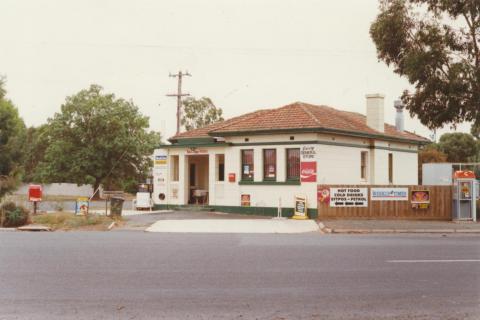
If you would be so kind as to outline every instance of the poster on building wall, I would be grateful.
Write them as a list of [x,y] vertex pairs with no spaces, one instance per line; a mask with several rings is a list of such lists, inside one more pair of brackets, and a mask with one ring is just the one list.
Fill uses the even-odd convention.
[[340,188],[330,188],[330,207],[368,207],[368,188],[353,188],[344,187]]
[[408,192],[408,188],[371,188],[371,200],[374,201],[408,201],[409,197]]
[[411,202],[414,203],[430,203],[430,191],[428,190],[412,190],[411,195]]
[[324,204],[329,205],[330,201],[330,188],[328,187],[320,187],[319,185],[317,192],[317,194],[318,202]]
[[314,160],[314,162],[301,162],[301,173],[300,171],[301,182],[316,182],[317,180],[317,164]]
[[154,156],[153,179],[154,191],[154,195],[153,199],[157,204],[159,200],[161,201],[165,201],[165,196],[167,193],[167,183],[168,165],[167,167],[168,161],[168,156],[166,150],[160,149],[155,152]]
[[430,206],[430,191],[428,190],[412,190],[411,193],[411,204],[413,209],[428,209]]
[[242,194],[241,197],[241,206],[244,207],[250,207],[251,205],[251,203],[250,194]]
[[303,146],[300,150],[300,158],[301,162],[300,165],[300,178],[301,182],[317,182],[317,167],[316,154],[317,154],[315,146],[310,146],[306,145],[308,146]]
[[154,165],[156,166],[160,166],[167,165],[167,155],[155,155]]

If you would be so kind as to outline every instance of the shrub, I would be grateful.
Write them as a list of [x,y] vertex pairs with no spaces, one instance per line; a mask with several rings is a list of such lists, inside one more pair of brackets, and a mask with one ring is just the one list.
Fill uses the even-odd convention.
[[22,226],[28,223],[29,217],[29,211],[22,206],[18,206],[13,202],[6,202],[0,206],[0,211],[1,217],[0,221],[3,227],[17,227]]

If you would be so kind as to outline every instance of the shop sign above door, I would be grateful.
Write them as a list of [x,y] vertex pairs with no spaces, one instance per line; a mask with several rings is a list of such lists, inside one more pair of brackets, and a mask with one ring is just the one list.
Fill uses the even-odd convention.
[[191,155],[202,154],[208,154],[208,150],[206,149],[202,149],[194,147],[191,147],[186,149],[186,154]]

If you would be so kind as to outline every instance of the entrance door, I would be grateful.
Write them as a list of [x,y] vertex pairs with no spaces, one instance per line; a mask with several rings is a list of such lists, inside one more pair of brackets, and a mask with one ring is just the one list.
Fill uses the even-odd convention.
[[190,163],[189,168],[189,202],[190,204],[194,203],[194,192],[197,187],[196,184],[196,164],[194,163]]

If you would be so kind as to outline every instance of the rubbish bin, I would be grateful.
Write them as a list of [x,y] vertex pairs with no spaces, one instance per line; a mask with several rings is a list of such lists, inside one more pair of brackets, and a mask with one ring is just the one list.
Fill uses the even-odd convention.
[[112,197],[110,201],[110,215],[113,216],[120,216],[122,215],[122,211],[124,199],[122,198],[116,197]]

